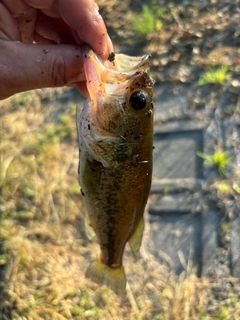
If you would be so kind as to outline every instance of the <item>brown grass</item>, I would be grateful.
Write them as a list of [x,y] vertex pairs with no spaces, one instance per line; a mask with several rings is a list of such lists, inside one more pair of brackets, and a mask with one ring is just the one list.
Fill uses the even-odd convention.
[[[85,279],[84,273],[90,261],[98,255],[98,244],[86,240],[77,175],[78,151],[75,124],[75,106],[70,102],[61,102],[62,89],[55,90],[38,90],[21,94],[0,102],[0,319],[28,320],[67,319],[119,319],[210,320],[240,319],[240,300],[239,291],[229,291],[229,283],[234,286],[236,279],[229,279],[220,282],[216,279],[205,280],[197,278],[189,263],[186,271],[178,277],[166,266],[158,264],[150,254],[136,262],[127,248],[124,259],[124,263],[129,284],[127,297],[122,300],[106,287],[97,285]],[[126,45],[133,34],[129,27],[129,5],[132,1],[126,2],[98,0],[105,18],[106,23]],[[179,34],[179,26],[177,22],[171,27],[163,28],[160,33],[150,35],[146,49],[159,55],[167,49],[166,43],[175,34]],[[215,59],[226,62],[231,51],[227,46],[222,49],[215,48],[205,59],[200,57],[196,63],[200,65],[212,63]],[[209,16],[203,21],[201,17],[194,19],[192,27],[193,34],[208,23],[212,28],[217,24],[222,27],[217,14]],[[240,193],[239,178],[236,178],[227,190],[235,195]],[[227,297],[220,299],[213,293],[216,289],[221,293],[228,292]],[[224,192],[224,186],[217,185],[218,192]],[[158,58],[155,65],[159,65]],[[63,110],[59,117],[59,110]]]
[[[1,309],[2,319],[169,319],[198,319],[199,310],[204,310],[207,304],[206,284],[192,274],[177,277],[164,266],[158,265],[150,255],[147,261],[142,260],[134,261],[128,249],[125,256],[126,270],[129,286],[127,298],[122,300],[107,288],[98,286],[84,278],[84,272],[90,260],[96,257],[98,250],[97,244],[88,242],[85,237],[77,176],[78,149],[76,140],[75,119],[75,106],[68,103],[62,115],[56,119],[56,107],[53,103],[44,103],[38,90],[18,95],[1,102],[1,142],[0,146],[1,158],[1,194],[0,198],[1,210],[0,238],[2,246],[0,260],[6,274],[2,280]],[[49,99],[61,95],[62,90],[48,90]]]

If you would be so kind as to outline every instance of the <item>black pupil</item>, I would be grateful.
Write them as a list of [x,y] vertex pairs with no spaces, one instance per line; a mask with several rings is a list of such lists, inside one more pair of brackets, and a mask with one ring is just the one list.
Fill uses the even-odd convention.
[[134,110],[139,110],[143,109],[146,105],[146,93],[144,91],[140,90],[141,91],[135,91],[131,96],[129,101],[131,106]]

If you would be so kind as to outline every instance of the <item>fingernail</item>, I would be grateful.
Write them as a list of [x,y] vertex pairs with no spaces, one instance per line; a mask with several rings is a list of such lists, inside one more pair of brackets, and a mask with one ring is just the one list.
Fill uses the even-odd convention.
[[103,57],[108,57],[108,56],[112,51],[113,53],[113,47],[112,42],[108,34],[107,36],[104,43],[103,48],[103,49],[99,54]]
[[114,50],[112,42],[108,34],[107,36],[107,49],[108,53],[114,52]]

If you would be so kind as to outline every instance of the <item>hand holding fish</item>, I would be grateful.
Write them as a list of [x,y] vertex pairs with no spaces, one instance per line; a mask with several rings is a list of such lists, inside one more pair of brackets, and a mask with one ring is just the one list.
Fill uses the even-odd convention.
[[88,43],[103,59],[107,59],[110,52],[113,51],[111,41],[107,33],[103,19],[98,12],[98,8],[94,0],[21,0],[16,1],[6,0],[0,1],[0,76],[0,99],[7,98],[15,93],[36,88],[55,87],[76,84],[83,95],[87,95],[85,83],[85,76],[83,70],[81,47],[82,43]]

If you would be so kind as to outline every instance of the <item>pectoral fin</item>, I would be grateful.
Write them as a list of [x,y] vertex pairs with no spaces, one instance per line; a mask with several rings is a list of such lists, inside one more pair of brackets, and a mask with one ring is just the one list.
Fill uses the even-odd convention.
[[144,219],[142,218],[139,223],[137,228],[134,233],[128,241],[132,252],[135,257],[138,257],[138,253],[141,246],[142,239],[144,227]]
[[80,164],[80,182],[81,188],[83,192],[82,194],[86,193],[84,192],[89,192],[93,193],[98,191],[99,189],[101,177],[101,173],[102,165],[101,163],[92,158],[93,159],[88,158]]
[[102,163],[104,167],[116,167],[131,157],[132,151],[134,144],[125,142],[121,137],[116,137],[98,136],[93,139],[93,137],[87,141],[88,152],[98,161]]

